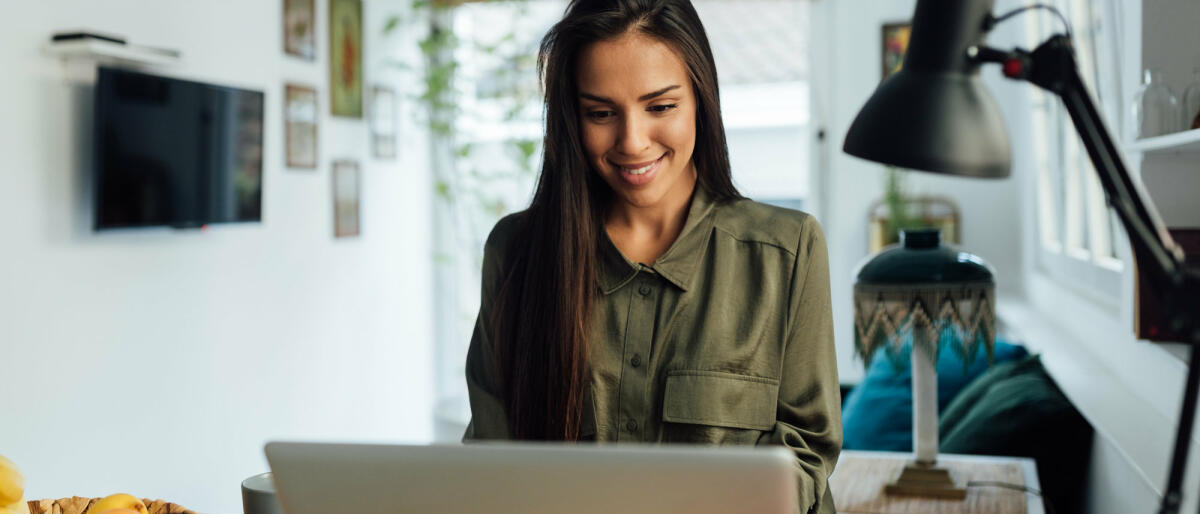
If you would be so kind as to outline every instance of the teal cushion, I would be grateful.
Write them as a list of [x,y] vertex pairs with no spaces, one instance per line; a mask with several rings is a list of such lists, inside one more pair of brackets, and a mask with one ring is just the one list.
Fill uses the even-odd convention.
[[[880,349],[873,358],[863,380],[847,395],[843,408],[843,448],[857,450],[912,451],[912,387],[911,364],[906,353],[890,359],[884,349]],[[947,406],[961,390],[988,369],[986,349],[980,346],[969,360],[949,350],[939,352],[937,365],[939,411]],[[996,365],[1024,358],[1028,353],[1024,347],[997,340],[993,350]]]
[[1058,512],[1080,512],[1083,506],[1083,495],[1093,432],[1090,426],[1074,408],[1046,373],[1038,355],[1019,361],[997,366],[973,382],[952,401],[940,419],[940,452],[949,453],[1031,457],[1036,460],[1044,496]]
[[954,401],[939,411],[939,433],[944,447],[944,437],[960,425],[963,419],[989,391],[993,386],[1013,376],[1028,373],[1030,369],[1035,367],[1040,368],[1040,357],[1023,355],[1018,359],[997,364],[960,391]]

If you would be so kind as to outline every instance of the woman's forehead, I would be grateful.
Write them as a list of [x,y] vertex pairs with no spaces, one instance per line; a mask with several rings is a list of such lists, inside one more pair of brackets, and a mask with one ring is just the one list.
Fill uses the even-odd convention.
[[[640,97],[673,85],[685,86],[691,84],[685,63],[669,45],[661,41],[636,32],[630,32],[617,38],[593,43],[582,50],[576,63],[576,76],[579,92],[591,96],[607,98],[617,102],[638,102]],[[691,87],[681,87],[672,91],[690,92]]]

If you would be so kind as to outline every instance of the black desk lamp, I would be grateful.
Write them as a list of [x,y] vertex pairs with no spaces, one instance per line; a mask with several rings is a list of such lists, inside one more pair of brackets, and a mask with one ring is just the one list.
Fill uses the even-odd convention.
[[1069,33],[1052,36],[1032,52],[1019,49],[1003,51],[984,46],[986,33],[998,23],[1031,8],[1055,9],[1040,4],[1018,9],[998,17],[991,15],[993,0],[917,0],[910,45],[901,71],[884,81],[861,110],[848,131],[843,150],[849,154],[889,165],[955,175],[998,178],[1010,175],[1010,145],[997,107],[977,76],[984,63],[1001,63],[1006,77],[1030,82],[1060,96],[1091,158],[1108,201],[1128,233],[1133,252],[1149,291],[1163,301],[1167,328],[1189,344],[1189,366],[1167,487],[1159,513],[1173,514],[1179,511],[1182,479],[1190,444],[1200,371],[1196,363],[1196,347],[1200,342],[1200,276],[1184,267],[1183,253],[1142,199],[1080,78]]

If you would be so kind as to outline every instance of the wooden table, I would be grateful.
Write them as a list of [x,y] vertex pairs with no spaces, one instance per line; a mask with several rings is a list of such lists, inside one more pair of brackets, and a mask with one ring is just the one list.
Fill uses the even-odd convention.
[[[895,479],[903,468],[913,457],[913,453],[856,451],[848,450],[842,452],[830,482],[836,508],[841,513],[897,514],[902,513],[942,514],[963,513],[1044,514],[1042,499],[1034,494],[1008,488],[978,485],[968,485],[966,500],[953,500],[885,495],[883,491],[884,486]],[[1041,491],[1034,460],[1027,458],[940,454],[938,465],[947,468],[958,484],[987,481],[1020,485]]]

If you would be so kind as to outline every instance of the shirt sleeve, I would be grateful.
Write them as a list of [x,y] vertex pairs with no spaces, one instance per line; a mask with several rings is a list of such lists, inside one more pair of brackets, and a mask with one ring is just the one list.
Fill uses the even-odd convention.
[[839,387],[833,330],[826,241],[819,223],[810,216],[804,221],[790,289],[785,347],[775,425],[773,430],[762,435],[757,443],[783,445],[796,454],[799,501],[800,512],[834,512],[828,489],[828,480],[841,450],[842,436]]
[[502,275],[502,254],[505,244],[504,227],[511,218],[507,218],[498,223],[489,236],[484,249],[480,307],[466,358],[466,381],[471,411],[471,419],[463,436],[463,441],[493,439],[511,439],[506,412],[499,395],[500,380],[496,364],[491,327],[494,306]]

